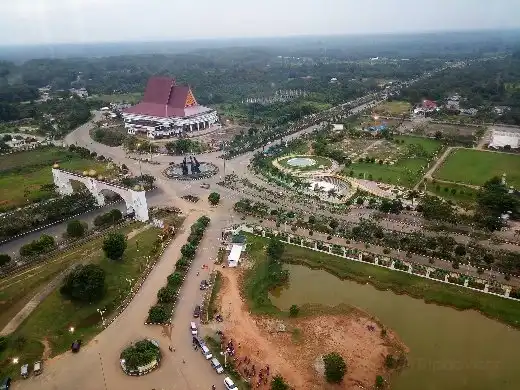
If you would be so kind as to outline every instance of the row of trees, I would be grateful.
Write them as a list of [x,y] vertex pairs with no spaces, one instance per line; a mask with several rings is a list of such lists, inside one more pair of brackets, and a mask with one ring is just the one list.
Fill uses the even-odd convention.
[[156,324],[161,323],[165,323],[170,319],[172,307],[174,303],[190,265],[196,253],[197,248],[210,221],[209,217],[202,215],[191,227],[190,234],[187,242],[181,249],[181,258],[176,263],[174,272],[168,276],[166,286],[160,288],[157,294],[157,299],[158,303],[150,308],[147,321]]

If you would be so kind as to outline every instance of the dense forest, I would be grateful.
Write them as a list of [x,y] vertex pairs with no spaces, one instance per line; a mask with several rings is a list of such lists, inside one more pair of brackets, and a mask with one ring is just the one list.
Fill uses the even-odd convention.
[[[414,104],[425,98],[441,101],[456,93],[462,97],[461,106],[468,108],[473,107],[488,116],[493,116],[493,106],[506,106],[511,108],[500,117],[500,122],[520,125],[520,51],[516,51],[507,57],[475,62],[469,66],[457,69],[451,69],[438,73],[431,78],[425,79],[402,91],[401,97]],[[494,119],[499,120],[498,114]]]

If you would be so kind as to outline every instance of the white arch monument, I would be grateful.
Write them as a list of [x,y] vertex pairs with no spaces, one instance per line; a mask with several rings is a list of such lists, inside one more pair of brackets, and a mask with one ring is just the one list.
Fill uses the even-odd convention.
[[109,183],[90,177],[85,176],[53,167],[52,171],[54,183],[58,188],[57,191],[63,195],[69,195],[73,193],[73,189],[71,184],[71,180],[75,180],[84,183],[87,188],[94,196],[99,206],[105,205],[105,199],[102,193],[103,190],[110,190],[120,195],[126,203],[127,209],[134,209],[136,220],[144,222],[149,220],[148,210],[145,191],[136,191],[126,187]]

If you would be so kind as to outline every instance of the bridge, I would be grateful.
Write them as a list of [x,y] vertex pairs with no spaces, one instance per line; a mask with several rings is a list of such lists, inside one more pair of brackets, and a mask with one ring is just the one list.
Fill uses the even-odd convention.
[[148,210],[145,191],[137,191],[130,188],[96,179],[91,177],[85,176],[72,172],[57,168],[52,168],[53,179],[59,193],[63,195],[69,195],[74,192],[70,181],[79,181],[85,185],[95,198],[99,206],[103,206],[106,202],[102,191],[110,191],[119,194],[126,204],[126,208],[134,211],[136,220],[144,222],[149,220]]

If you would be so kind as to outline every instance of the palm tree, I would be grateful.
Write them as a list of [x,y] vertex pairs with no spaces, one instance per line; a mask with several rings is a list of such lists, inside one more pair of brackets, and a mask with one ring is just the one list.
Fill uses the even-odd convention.
[[407,199],[412,201],[412,207],[414,204],[414,199],[418,197],[419,196],[419,192],[416,190],[410,190],[407,195]]

